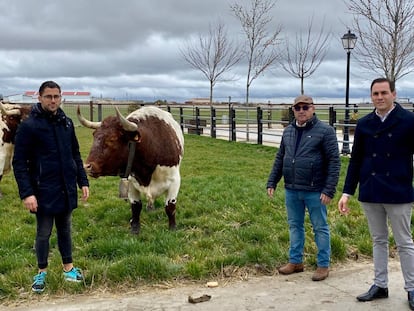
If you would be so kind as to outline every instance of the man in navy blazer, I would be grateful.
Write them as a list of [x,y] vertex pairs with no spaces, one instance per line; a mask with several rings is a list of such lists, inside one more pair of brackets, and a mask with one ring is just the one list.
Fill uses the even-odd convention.
[[408,294],[409,309],[414,310],[414,246],[411,229],[411,220],[414,197],[413,180],[414,128],[414,114],[402,107],[396,101],[395,83],[385,78],[374,79],[371,85],[371,97],[375,110],[359,120],[356,127],[352,151],[342,196],[338,203],[339,213],[346,215],[350,211],[348,205],[349,196],[354,194],[359,182],[359,193],[358,197],[366,216],[373,245],[373,254],[375,275],[374,282],[369,291],[357,297],[358,301],[370,301],[375,299],[388,297],[388,273],[387,269],[389,251],[388,222],[390,223],[398,251],[405,284],[404,288]]

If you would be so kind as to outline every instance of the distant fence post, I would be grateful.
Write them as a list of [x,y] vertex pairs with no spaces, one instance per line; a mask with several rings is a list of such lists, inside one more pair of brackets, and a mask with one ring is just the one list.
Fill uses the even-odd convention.
[[102,120],[102,104],[100,103],[96,104],[98,105],[98,121],[101,122]]
[[289,123],[293,122],[294,118],[294,113],[292,107],[289,107]]
[[268,121],[267,125],[268,129],[272,128],[272,111],[270,102],[269,100],[268,108],[267,117]]
[[358,112],[358,104],[354,104],[354,110],[353,110],[356,115]]
[[183,111],[183,107],[179,107],[179,116],[181,129],[184,133],[184,120]]
[[200,108],[198,107],[196,107],[196,125],[195,123],[196,127],[196,134],[198,135],[202,134],[199,132],[201,132],[200,127]]
[[211,107],[211,111],[210,116],[211,114],[210,122],[211,136],[212,138],[216,138],[216,110],[212,105]]
[[263,110],[260,108],[262,107],[257,107],[257,143],[261,145],[263,141]]
[[89,109],[90,107],[89,115],[90,113],[89,120],[93,121],[94,120],[93,115],[93,103],[92,99],[89,103]]
[[336,122],[336,112],[334,108],[334,107],[330,106],[332,107],[329,107],[329,124],[333,127]]
[[234,108],[232,106],[230,109],[230,115],[229,115],[231,123],[230,121],[230,125],[232,125],[229,127],[230,131],[231,141],[236,141],[236,113]]

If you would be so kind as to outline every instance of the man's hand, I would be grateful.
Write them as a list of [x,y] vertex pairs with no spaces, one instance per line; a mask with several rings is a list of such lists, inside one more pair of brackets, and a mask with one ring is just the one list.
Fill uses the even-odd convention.
[[88,200],[89,196],[89,187],[87,186],[83,186],[82,189],[82,196],[81,198],[83,202],[86,202]]
[[330,197],[323,193],[321,193],[320,198],[322,204],[327,205],[331,202],[332,199]]
[[338,209],[341,215],[347,215],[350,211],[349,206],[348,208],[348,204],[349,196],[344,194],[343,194],[338,202]]
[[38,205],[36,197],[35,198],[34,194],[23,199],[23,203],[24,205],[29,211],[34,213],[37,212]]
[[267,188],[267,193],[270,198],[273,198],[273,196],[275,189],[273,188]]

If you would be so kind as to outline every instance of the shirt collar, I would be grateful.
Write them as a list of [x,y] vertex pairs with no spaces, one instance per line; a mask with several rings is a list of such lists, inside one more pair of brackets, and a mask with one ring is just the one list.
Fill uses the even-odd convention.
[[375,112],[378,117],[379,117],[382,122],[384,122],[389,115],[395,107],[395,103],[390,110],[385,114],[384,115],[380,115],[377,110],[376,108],[375,111]]

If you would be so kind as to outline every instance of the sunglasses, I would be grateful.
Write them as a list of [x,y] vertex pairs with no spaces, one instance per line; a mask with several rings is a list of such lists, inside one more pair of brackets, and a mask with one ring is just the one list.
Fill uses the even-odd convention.
[[295,106],[293,107],[295,111],[300,111],[302,109],[304,111],[305,111],[309,110],[310,106],[311,105],[304,105],[302,106]]

